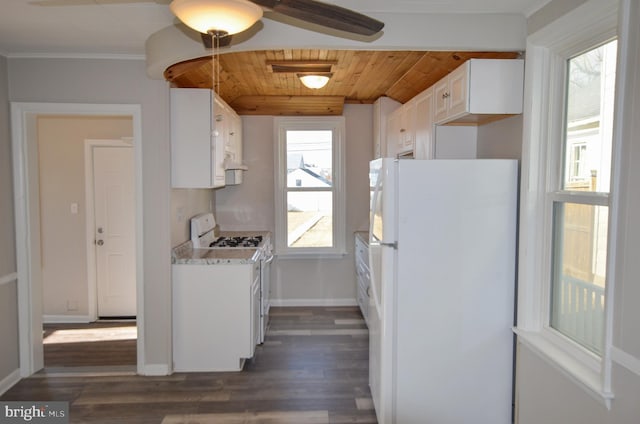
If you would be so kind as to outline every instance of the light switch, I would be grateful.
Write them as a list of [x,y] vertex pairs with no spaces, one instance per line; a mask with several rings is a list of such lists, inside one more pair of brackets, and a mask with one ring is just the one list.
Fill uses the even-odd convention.
[[71,215],[72,214],[78,214],[78,203],[71,203],[70,208]]

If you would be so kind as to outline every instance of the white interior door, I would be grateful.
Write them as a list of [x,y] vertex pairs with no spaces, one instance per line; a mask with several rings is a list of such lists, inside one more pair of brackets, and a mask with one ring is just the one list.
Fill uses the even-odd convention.
[[95,146],[93,150],[95,241],[97,300],[97,317],[136,316],[135,221],[134,176],[133,147]]

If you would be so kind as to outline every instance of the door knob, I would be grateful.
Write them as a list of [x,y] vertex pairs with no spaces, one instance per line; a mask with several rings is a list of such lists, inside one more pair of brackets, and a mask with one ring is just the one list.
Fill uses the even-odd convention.
[[97,240],[96,243],[98,246],[102,246],[104,243],[104,241],[102,240]]

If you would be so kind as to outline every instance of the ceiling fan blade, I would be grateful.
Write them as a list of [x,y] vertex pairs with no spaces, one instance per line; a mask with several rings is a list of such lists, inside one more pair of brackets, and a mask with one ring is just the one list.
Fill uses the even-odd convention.
[[[200,33],[204,47],[207,49],[212,49],[213,45],[213,37],[209,34]],[[218,39],[218,46],[216,47],[225,47],[230,45],[232,37],[232,35],[227,35]]]
[[315,0],[249,0],[252,2],[278,13],[311,23],[352,33],[368,36],[376,34],[384,28],[384,23],[349,9]]

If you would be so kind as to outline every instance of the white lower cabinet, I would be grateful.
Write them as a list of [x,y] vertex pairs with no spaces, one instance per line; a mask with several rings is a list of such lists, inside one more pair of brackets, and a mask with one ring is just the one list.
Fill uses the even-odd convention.
[[364,240],[363,235],[356,234],[355,239],[355,257],[356,279],[357,285],[356,290],[357,302],[366,323],[369,325],[369,308],[370,286],[370,274],[368,262],[368,241]]
[[259,264],[258,269],[254,274],[254,280],[251,287],[251,332],[252,348],[261,343],[260,342],[260,329],[261,307],[261,298],[260,275]]
[[246,358],[252,358],[259,338],[260,314],[260,286],[259,282],[260,262],[244,264],[172,264],[173,291],[172,309],[173,321],[173,353],[174,371],[193,372],[218,371],[240,371]]

